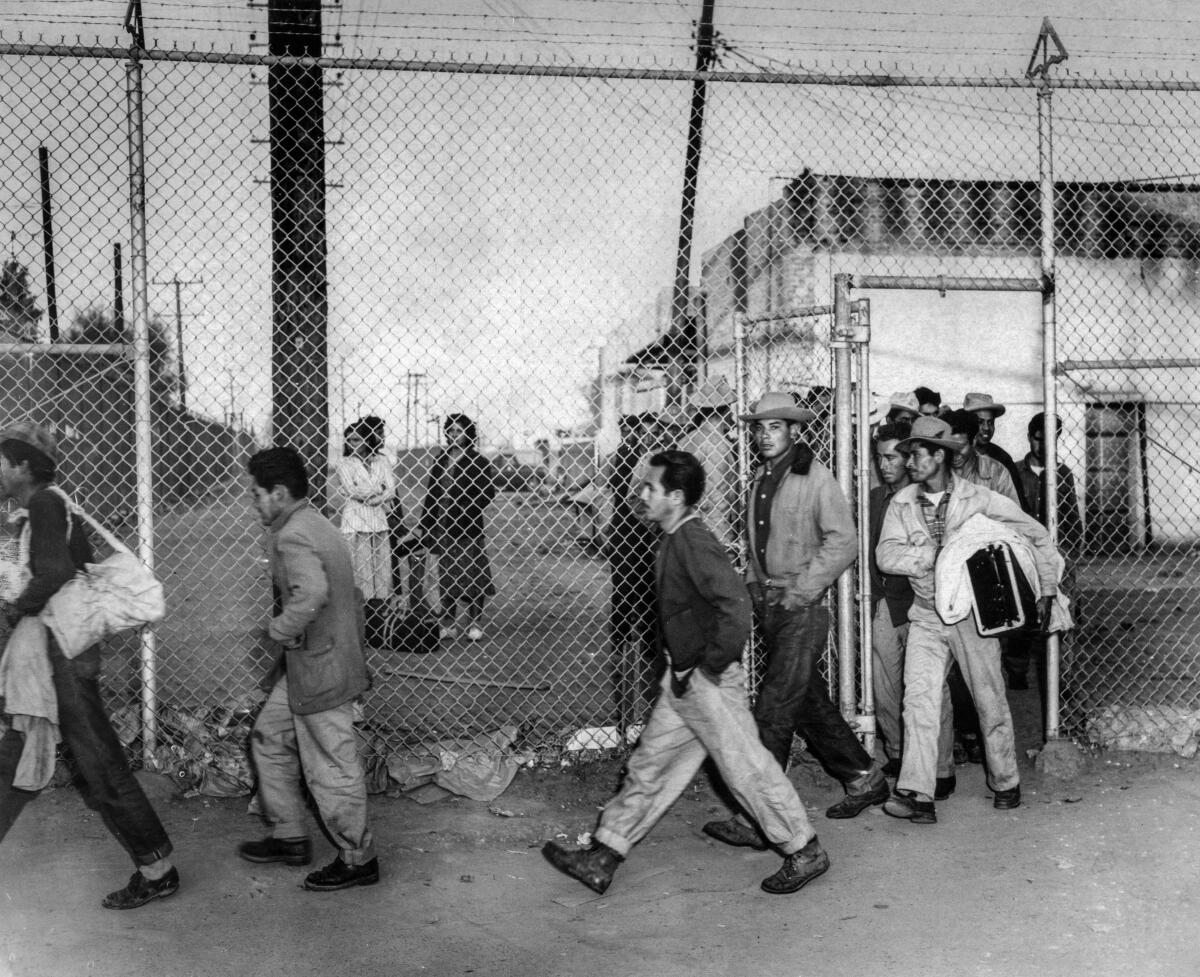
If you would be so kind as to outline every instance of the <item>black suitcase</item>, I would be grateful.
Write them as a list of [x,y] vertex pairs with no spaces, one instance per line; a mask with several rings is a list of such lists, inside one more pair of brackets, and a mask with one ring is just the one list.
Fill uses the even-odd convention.
[[973,602],[977,628],[982,636],[998,636],[1020,630],[1036,622],[1036,600],[1032,590],[1007,543],[992,543],[978,550],[965,561],[973,596]]

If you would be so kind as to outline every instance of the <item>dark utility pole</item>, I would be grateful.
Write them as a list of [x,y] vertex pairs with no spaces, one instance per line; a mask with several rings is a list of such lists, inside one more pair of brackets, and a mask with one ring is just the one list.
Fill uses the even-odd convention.
[[187,407],[187,379],[184,353],[183,330],[183,318],[181,294],[182,287],[195,284],[203,284],[203,280],[179,280],[177,273],[172,279],[165,281],[157,281],[152,284],[159,285],[172,285],[174,289],[174,296],[176,331],[177,382],[180,409],[186,411]]
[[58,342],[59,335],[54,258],[54,246],[49,162],[48,149],[43,146],[38,149],[41,196],[41,205],[43,244],[49,335],[50,342]]
[[125,342],[125,316],[123,286],[123,272],[122,249],[120,243],[114,243],[113,247],[114,331],[121,342]]
[[[317,65],[271,64],[268,76],[271,210],[272,225],[272,408],[273,444],[294,446],[307,461],[312,479],[310,495],[318,508],[324,508],[329,419],[327,325],[328,319],[326,241],[324,133],[322,69]],[[271,55],[318,59],[322,54],[321,0],[268,0],[268,50]]]
[[[692,365],[701,352],[698,348],[698,333],[691,309],[690,295],[691,259],[698,176],[700,167],[706,97],[706,81],[695,78],[692,90],[683,180],[680,223],[672,301],[672,325],[666,358],[668,366],[667,389],[668,404],[680,405],[684,399],[685,361]],[[696,72],[708,71],[715,59],[713,21],[715,0],[703,0],[702,9],[696,32]]]

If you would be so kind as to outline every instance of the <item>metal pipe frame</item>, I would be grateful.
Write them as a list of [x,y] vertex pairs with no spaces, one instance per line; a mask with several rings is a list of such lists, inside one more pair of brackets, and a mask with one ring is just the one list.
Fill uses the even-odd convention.
[[[833,344],[835,409],[834,422],[835,462],[837,481],[848,502],[854,500],[854,465],[852,353],[849,342],[835,340]],[[854,607],[856,578],[855,569],[846,568],[838,579],[836,597],[837,620],[839,708],[848,722],[853,722],[857,715],[856,674],[855,663],[857,656]],[[834,279],[834,337],[847,336],[851,330],[849,300],[851,275],[838,273]]]
[[852,287],[856,289],[895,289],[947,291],[989,291],[1040,292],[1042,288],[1042,278],[1025,278],[942,276],[852,276]]
[[[151,570],[154,566],[152,466],[152,434],[150,404],[150,384],[144,121],[142,68],[138,50],[126,51],[126,91],[130,182],[133,353],[137,536],[138,558]],[[142,628],[140,637],[142,746],[144,759],[149,764],[153,761],[157,740],[158,722],[156,636],[152,628]]]
[[[1053,542],[1058,545],[1057,391],[1056,382],[1057,335],[1056,330],[1055,275],[1056,256],[1054,232],[1055,226],[1055,189],[1053,179],[1053,143],[1052,88],[1044,78],[1037,93],[1038,121],[1039,178],[1042,290],[1042,376],[1044,411],[1043,443],[1045,450],[1046,491],[1044,520]],[[1051,633],[1045,637],[1046,673],[1046,696],[1045,737],[1049,742],[1060,738],[1061,650],[1059,634]]]
[[[745,317],[739,313],[735,315],[733,330],[735,416],[740,416],[748,412],[749,365],[748,367]],[[743,430],[736,427],[736,459],[738,484],[744,497],[748,492],[750,462],[748,441]],[[757,667],[758,651],[756,634],[753,628],[743,653],[743,664],[746,674],[747,688],[753,700],[757,691]],[[741,533],[738,539],[738,561],[745,567],[749,559],[745,534]]]
[[[690,69],[626,68],[584,65],[341,57],[302,57],[266,54],[150,48],[139,52],[144,61],[259,66],[282,64],[319,67],[334,70],[366,70],[423,73],[510,75],[689,82],[695,81],[736,84],[872,88],[892,89],[920,88],[1035,89],[1042,83],[1022,76],[949,75],[944,76],[893,74],[885,71],[841,73],[821,72],[698,71]],[[0,42],[0,56],[22,56],[106,60],[124,60],[129,57],[129,49],[96,44],[39,43]],[[1078,77],[1056,80],[1055,87],[1066,90],[1200,92],[1200,80],[1185,79],[1099,78]]]

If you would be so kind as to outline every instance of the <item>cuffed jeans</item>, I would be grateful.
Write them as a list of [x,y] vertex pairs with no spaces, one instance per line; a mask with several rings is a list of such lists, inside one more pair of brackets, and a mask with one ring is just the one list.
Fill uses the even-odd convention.
[[910,790],[932,797],[935,791],[938,743],[946,678],[952,658],[958,662],[979,714],[987,763],[988,786],[994,790],[1008,790],[1019,784],[1012,718],[1007,701],[1002,674],[998,639],[979,636],[972,617],[952,625],[943,624],[934,610],[914,605],[910,612],[910,625],[904,669],[904,746],[902,766],[896,789]]
[[[903,739],[902,710],[903,706],[905,649],[910,627],[907,622],[898,626],[893,624],[886,600],[879,600],[872,621],[873,665],[872,673],[877,731],[883,740],[886,756],[899,759],[902,755]],[[954,727],[952,703],[948,690],[943,691],[938,742],[937,777],[949,777],[954,771],[953,756]]]
[[812,605],[789,611],[769,599],[756,607],[766,647],[767,663],[754,713],[762,742],[783,769],[787,768],[793,737],[797,733],[804,739],[809,752],[819,761],[828,773],[846,786],[863,779],[873,768],[872,761],[839,711],[830,700],[826,683],[817,668],[817,660],[828,639],[829,615],[822,605]]
[[264,704],[252,732],[252,752],[258,776],[258,794],[265,819],[272,827],[272,836],[281,839],[307,838],[309,834],[301,785],[302,776],[315,803],[326,831],[336,846],[345,865],[362,865],[375,857],[372,836],[367,823],[367,791],[353,728],[353,704],[349,702],[331,709],[307,715],[294,715],[288,702],[286,675],[278,681]]
[[696,668],[682,697],[671,690],[669,674],[663,679],[659,696],[637,746],[628,759],[626,775],[619,793],[605,806],[593,838],[623,856],[646,835],[691,782],[706,757],[711,756],[724,781],[740,805],[753,816],[765,837],[785,854],[795,853],[816,835],[804,808],[782,768],[763,746],[748,706],[744,673],[740,663],[732,663],[715,680]]
[[[86,788],[86,800],[99,812],[107,828],[138,865],[149,865],[170,855],[172,845],[161,822],[128,765],[125,753],[104,709],[99,687],[101,657],[100,646],[94,646],[73,659],[65,659],[52,634],[48,634],[47,646],[59,714],[59,728],[63,743],[69,751]],[[26,737],[10,728],[0,740],[0,840],[5,836],[35,792],[17,789],[12,784]]]

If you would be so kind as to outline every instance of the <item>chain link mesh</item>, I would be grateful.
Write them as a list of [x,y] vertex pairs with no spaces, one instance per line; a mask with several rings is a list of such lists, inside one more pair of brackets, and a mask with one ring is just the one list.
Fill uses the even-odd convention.
[[[619,743],[645,717],[649,692],[646,538],[629,506],[629,480],[651,449],[679,439],[687,407],[705,378],[747,391],[793,391],[820,419],[808,434],[819,457],[832,468],[837,380],[830,349],[834,277],[925,276],[929,287],[855,289],[871,300],[870,389],[885,406],[891,391],[935,390],[957,407],[968,392],[989,392],[1006,410],[994,438],[1019,462],[1028,450],[1026,424],[1042,407],[1041,301],[1036,293],[943,287],[949,279],[1039,278],[1038,95],[1032,88],[709,83],[687,308],[671,309],[689,81],[144,60],[154,557],[168,589],[169,617],[156,629],[157,760],[201,780],[215,766],[236,780],[242,769],[219,746],[247,720],[271,651],[261,634],[272,600],[260,530],[247,500],[246,458],[274,438],[306,451],[318,502],[336,519],[347,507],[346,431],[367,416],[383,422],[382,454],[395,481],[385,583],[360,579],[396,620],[407,612],[436,621],[446,632],[431,655],[387,647],[395,633],[375,635],[363,725],[376,753],[442,738],[514,728],[517,748],[550,752]],[[1198,704],[1191,666],[1198,605],[1193,587],[1198,457],[1188,433],[1196,414],[1196,161],[1179,138],[1196,120],[1196,93],[1055,89],[1059,456],[1079,488],[1076,508],[1084,530],[1072,554],[1078,628],[1063,650],[1064,727],[1110,746],[1194,734]],[[4,412],[55,422],[64,444],[63,479],[83,504],[132,540],[136,532],[132,365],[127,351],[26,345],[50,340],[38,149],[46,147],[60,340],[122,344],[130,339],[129,168],[125,63],[106,59],[8,55],[2,60],[12,252],[4,269]],[[483,555],[495,590],[472,619],[471,599],[486,588],[478,546],[449,545],[427,517],[431,469],[446,445],[446,418],[465,415],[476,425],[494,498],[483,507]],[[105,690],[132,748],[143,694],[136,636],[114,641]],[[450,498],[481,500],[492,492],[477,479],[447,483]]]

